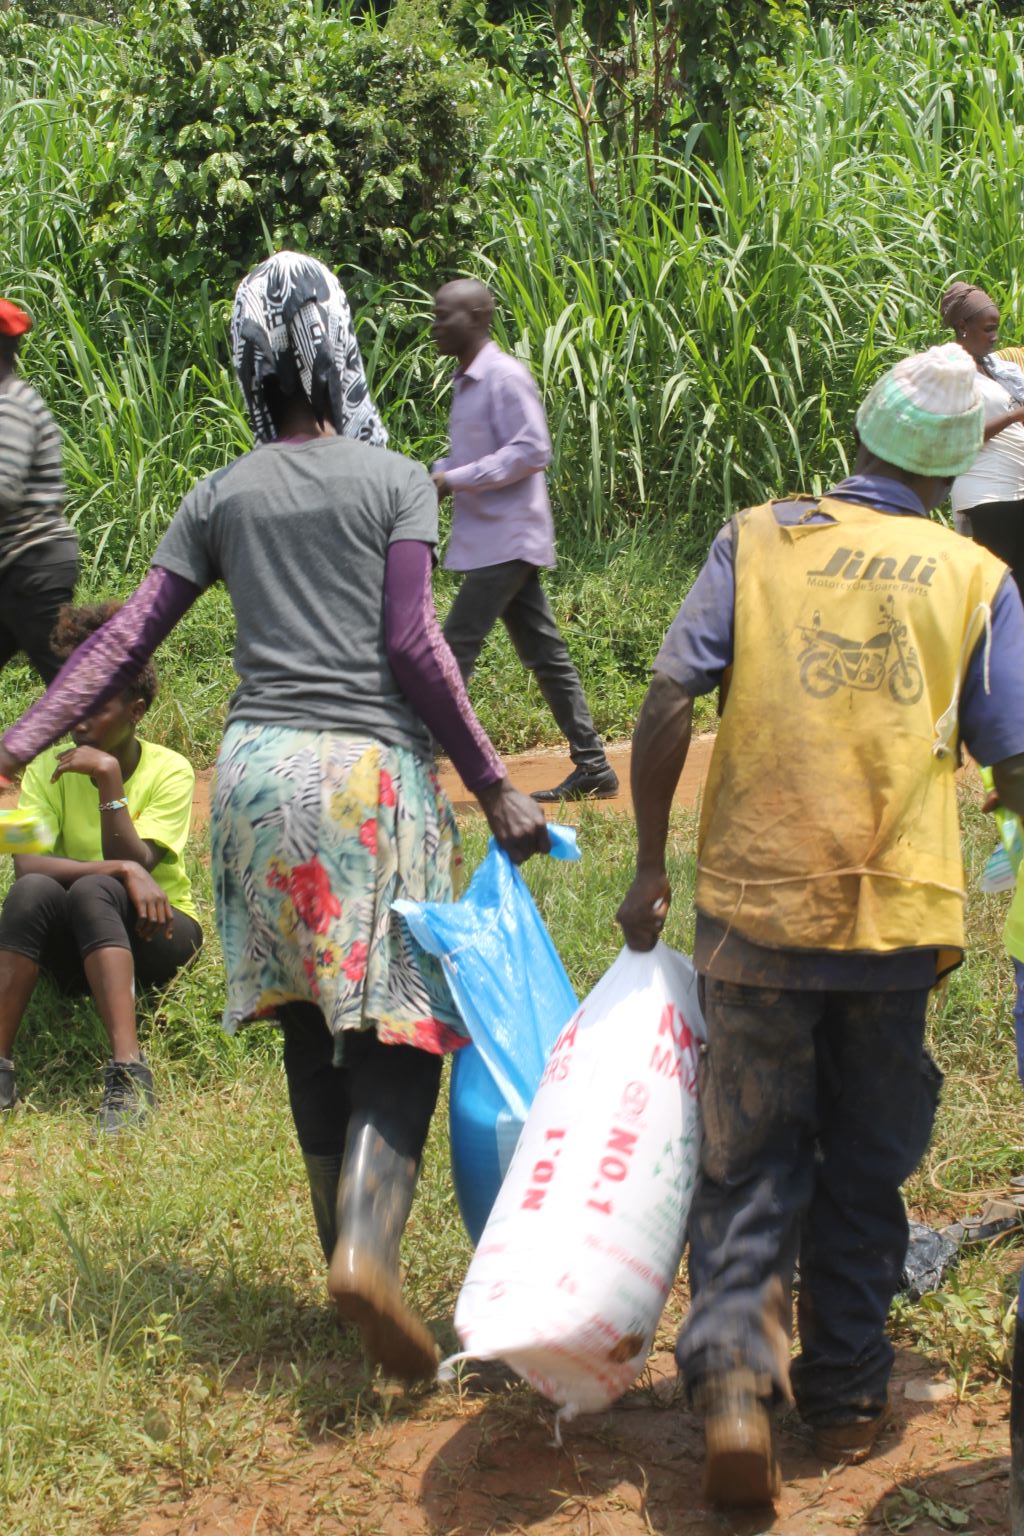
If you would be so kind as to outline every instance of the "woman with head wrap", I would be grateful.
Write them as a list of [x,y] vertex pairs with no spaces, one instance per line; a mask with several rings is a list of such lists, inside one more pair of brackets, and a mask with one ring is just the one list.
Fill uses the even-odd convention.
[[290,1103],[309,1178],[315,1218],[339,1315],[359,1323],[368,1355],[391,1373],[410,1380],[432,1375],[437,1355],[432,1336],[402,1300],[397,1254],[438,1092],[443,1054],[466,1042],[439,972],[413,950],[391,904],[397,899],[450,900],[458,833],[432,770],[432,737],[441,743],[478,799],[496,837],[517,862],[548,846],[542,812],[515,789],[475,716],[433,613],[430,576],[438,535],[436,493],[426,469],[380,446],[386,437],[368,392],[344,295],[330,271],[308,257],[283,252],[262,263],[239,287],[231,323],[235,365],[258,442],[256,448],[198,484],[184,498],[140,588],[119,613],[66,663],[53,687],[0,741],[0,773],[27,762],[133,676],[199,594],[219,579],[229,589],[237,624],[234,664],[239,677],[218,762],[212,821],[213,880],[227,977],[226,1028],[261,1017],[281,1023]]
[[971,468],[953,482],[951,497],[958,526],[1009,564],[1020,586],[1024,579],[1024,373],[1018,365],[995,354],[1000,318],[998,306],[983,289],[960,281],[949,286],[940,303],[943,322],[955,333],[956,339],[975,361],[986,414],[985,438],[982,449]]

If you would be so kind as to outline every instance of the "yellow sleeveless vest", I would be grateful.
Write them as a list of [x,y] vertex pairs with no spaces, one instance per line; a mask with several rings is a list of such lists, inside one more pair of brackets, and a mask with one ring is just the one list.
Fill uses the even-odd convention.
[[696,907],[757,944],[783,948],[883,952],[920,946],[953,951],[942,959],[943,970],[962,951],[964,889],[955,788],[957,707],[960,687],[975,644],[986,635],[990,606],[1007,567],[979,546],[920,517],[888,515],[826,497],[816,504],[835,521],[780,526],[769,503],[737,517],[734,662],[701,813]]

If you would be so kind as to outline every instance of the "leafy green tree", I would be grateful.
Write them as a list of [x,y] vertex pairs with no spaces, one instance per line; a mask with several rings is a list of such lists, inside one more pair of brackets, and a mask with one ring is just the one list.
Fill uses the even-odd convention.
[[382,27],[335,14],[315,0],[140,0],[125,23],[133,42],[122,77],[107,88],[128,96],[141,124],[132,154],[100,197],[95,227],[102,252],[109,260],[180,287],[202,275],[227,285],[271,247],[309,250],[336,265],[364,266],[378,277],[428,281],[434,268],[458,261],[473,227],[472,186],[480,84],[436,20]]
[[541,89],[560,74],[565,88],[562,103],[576,120],[584,152],[587,179],[592,193],[598,196],[597,146],[613,157],[624,153],[635,158],[648,143],[656,152],[676,148],[680,140],[707,134],[707,147],[724,146],[726,121],[757,120],[774,95],[782,61],[807,24],[807,0],[581,0],[449,0],[450,12],[461,43]]

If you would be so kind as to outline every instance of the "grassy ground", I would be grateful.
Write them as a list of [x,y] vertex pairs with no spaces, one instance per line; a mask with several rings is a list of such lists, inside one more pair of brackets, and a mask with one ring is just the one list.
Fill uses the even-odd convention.
[[[135,1531],[145,1501],[201,1486],[227,1458],[235,1475],[258,1462],[270,1437],[277,1458],[327,1425],[342,1433],[418,1406],[378,1391],[324,1308],[321,1269],[273,1031],[257,1028],[230,1042],[218,1030],[221,982],[203,848],[196,848],[195,871],[210,938],[198,963],[170,989],[146,1024],[146,1048],[156,1071],[163,1107],[149,1134],[101,1143],[89,1131],[105,1048],[90,1007],[41,990],[26,1024],[18,1062],[27,1108],[0,1127],[0,1296],[0,1523],[6,1536],[63,1536]],[[999,1185],[1019,1167],[1020,1098],[1013,1067],[1010,972],[999,942],[1002,901],[973,898],[970,913],[972,956],[935,1004],[931,1045],[947,1077],[933,1152],[907,1193],[916,1215],[937,1222],[978,1206],[984,1188]],[[628,878],[633,841],[628,821],[589,814],[580,824],[584,861],[575,867],[534,860],[528,875],[578,992],[588,990],[618,950],[613,911]],[[1020,1258],[1019,1245],[1004,1244],[963,1261],[938,1298],[898,1306],[898,1330],[944,1357],[964,1393],[1003,1359],[1006,1309]],[[449,1190],[444,1115],[438,1115],[406,1247],[412,1292],[446,1347],[455,1345],[449,1318],[470,1251]],[[685,949],[690,935],[692,820],[681,816],[675,826],[675,902],[667,938]],[[991,828],[968,797],[965,814],[971,872],[975,875],[992,843]],[[470,868],[483,852],[483,828],[474,820],[466,829]]]

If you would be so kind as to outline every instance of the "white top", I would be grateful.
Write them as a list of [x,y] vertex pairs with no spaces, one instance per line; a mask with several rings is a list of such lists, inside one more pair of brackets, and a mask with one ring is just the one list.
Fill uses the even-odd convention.
[[[988,503],[1024,499],[1024,423],[1015,423],[989,439],[983,446],[971,469],[954,479],[951,494],[953,512],[959,513]],[[1018,402],[1001,383],[979,371],[977,381],[984,404],[986,423],[1017,407]],[[1009,363],[1002,363],[999,370],[1008,374],[1012,368],[1020,388],[1024,391],[1024,373]]]

